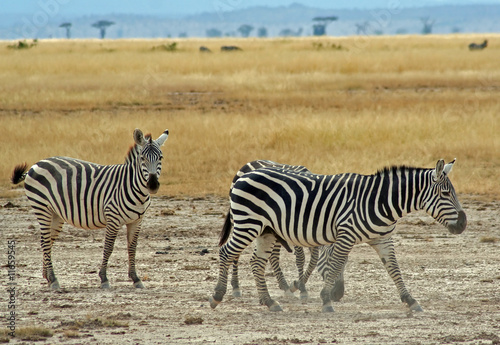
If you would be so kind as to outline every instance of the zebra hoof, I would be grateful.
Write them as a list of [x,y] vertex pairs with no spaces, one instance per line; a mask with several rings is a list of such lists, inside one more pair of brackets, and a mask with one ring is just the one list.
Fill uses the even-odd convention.
[[423,310],[421,306],[416,302],[414,303],[410,306],[410,310],[414,312],[423,312]]
[[55,281],[49,284],[50,289],[55,290],[61,289],[60,288],[60,286],[57,280],[55,280]]
[[213,298],[213,296],[210,296],[209,298],[209,302],[212,309],[215,309],[221,301],[218,301]]
[[110,289],[110,286],[109,281],[108,281],[101,283],[101,289]]
[[308,293],[306,290],[305,292],[301,292],[300,294],[300,298],[303,303],[307,302],[309,295],[308,297]]
[[330,305],[325,305],[324,307],[323,305],[322,312],[325,313],[332,313],[334,312],[334,308]]
[[233,288],[232,295],[234,297],[241,297],[242,295],[241,290],[239,288],[235,288],[234,290]]
[[143,283],[141,282],[143,281],[138,280],[140,281],[134,282],[133,286],[136,288],[138,288],[143,289],[144,287]]
[[274,302],[270,307],[269,305],[269,310],[273,312],[282,312],[283,310],[280,305],[276,302]]

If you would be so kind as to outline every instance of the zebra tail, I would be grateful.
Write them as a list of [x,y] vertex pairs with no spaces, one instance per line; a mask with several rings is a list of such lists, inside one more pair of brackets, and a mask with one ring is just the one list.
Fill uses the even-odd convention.
[[219,246],[222,246],[228,239],[230,235],[231,231],[231,218],[230,211],[228,211],[222,230],[220,234],[219,241]]
[[23,163],[25,164],[20,164],[15,167],[11,177],[11,181],[13,184],[17,184],[23,181],[24,181],[25,178],[27,174],[26,172],[28,169],[28,167],[27,163]]

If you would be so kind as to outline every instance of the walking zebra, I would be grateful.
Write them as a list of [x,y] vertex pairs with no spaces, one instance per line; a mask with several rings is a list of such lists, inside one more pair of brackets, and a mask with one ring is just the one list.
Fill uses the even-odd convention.
[[214,295],[210,297],[210,304],[213,309],[221,302],[227,289],[228,267],[252,241],[256,240],[256,248],[251,259],[251,264],[257,287],[260,303],[268,306],[271,311],[282,311],[280,305],[269,296],[264,275],[265,266],[275,242],[287,242],[293,245],[310,247],[333,244],[327,262],[327,276],[321,294],[324,312],[333,312],[330,293],[335,280],[340,273],[348,255],[355,244],[368,243],[377,251],[387,271],[395,283],[402,301],[407,303],[411,310],[422,311],[420,305],[410,294],[404,285],[396,258],[391,237],[398,219],[413,211],[424,210],[454,234],[460,234],[465,230],[467,222],[465,213],[462,209],[448,176],[455,161],[445,165],[444,160],[438,160],[435,169],[400,167],[387,168],[372,175],[362,175],[350,173],[335,175],[319,175],[276,168],[262,168],[241,176],[234,185],[230,195],[234,228],[233,233],[225,226],[221,235],[219,257],[219,276]]
[[468,48],[472,51],[473,50],[482,50],[487,47],[487,40],[484,40],[484,42],[480,44],[473,43],[469,44]]
[[[278,282],[279,288],[287,293],[292,293],[300,289],[300,297],[304,300],[308,298],[308,293],[305,285],[316,266],[318,258],[319,247],[310,247],[311,257],[307,269],[304,273],[305,257],[303,247],[298,246],[294,246],[294,250],[296,258],[296,264],[298,271],[299,280],[292,283],[292,286],[289,285],[281,269],[279,262],[281,246],[280,242],[275,242],[269,260],[275,276]],[[231,190],[238,179],[246,173],[265,167],[271,167],[284,169],[297,172],[310,172],[306,167],[279,163],[268,160],[256,160],[246,164],[240,168],[233,179],[230,190]],[[232,293],[233,297],[241,297],[241,291],[239,287],[238,270],[238,258],[233,261],[233,269],[231,279]],[[332,294],[334,301],[340,300],[344,293],[343,278],[343,274],[336,280]],[[226,217],[226,221],[230,223],[230,211]],[[291,252],[289,245],[284,243],[287,250]]]
[[125,164],[106,166],[66,157],[53,157],[37,162],[26,174],[27,164],[22,164],[15,167],[11,180],[14,185],[25,180],[25,191],[39,223],[41,232],[41,245],[43,253],[43,277],[47,279],[50,288],[58,290],[59,284],[54,272],[51,257],[52,247],[65,222],[79,228],[88,229],[106,228],[103,259],[99,273],[102,288],[110,288],[106,272],[109,258],[112,253],[118,230],[126,224],[129,264],[129,276],[137,288],[143,288],[143,284],[137,275],[135,265],[136,246],[143,217],[150,204],[150,194],[155,194],[159,188],[159,177],[161,172],[163,155],[160,148],[168,137],[168,130],[164,131],[157,140],[152,140],[151,135],[145,135],[137,128],[133,134],[135,145],[129,149]]

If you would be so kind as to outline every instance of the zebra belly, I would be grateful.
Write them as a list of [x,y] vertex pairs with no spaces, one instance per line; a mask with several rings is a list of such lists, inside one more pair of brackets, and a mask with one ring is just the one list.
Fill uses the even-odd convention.
[[106,227],[106,221],[104,211],[106,201],[106,197],[103,189],[98,188],[93,179],[89,178],[90,175],[79,170],[77,166],[68,167],[63,165],[58,161],[59,165],[44,162],[51,162],[49,159],[38,163],[31,168],[25,180],[25,188],[27,196],[33,208],[43,211],[44,209],[47,214],[53,214],[58,216],[66,222],[76,227],[86,229],[96,229]]

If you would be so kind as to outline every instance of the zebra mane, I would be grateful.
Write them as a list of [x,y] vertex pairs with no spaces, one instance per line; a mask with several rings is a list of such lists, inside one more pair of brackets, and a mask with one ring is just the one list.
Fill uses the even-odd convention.
[[125,160],[125,164],[129,164],[133,162],[134,162],[140,151],[140,149],[139,145],[135,144],[133,145],[131,145],[129,149]]
[[421,168],[412,167],[404,165],[399,165],[401,166],[394,166],[386,167],[377,171],[375,175],[376,176],[380,176],[392,174],[396,174],[399,171],[405,171],[421,169]]
[[[140,149],[139,145],[135,144],[132,144],[129,149],[125,160],[125,164],[128,164],[134,161],[140,151]],[[152,140],[152,136],[151,133],[149,133],[144,136],[144,137],[148,142]]]

